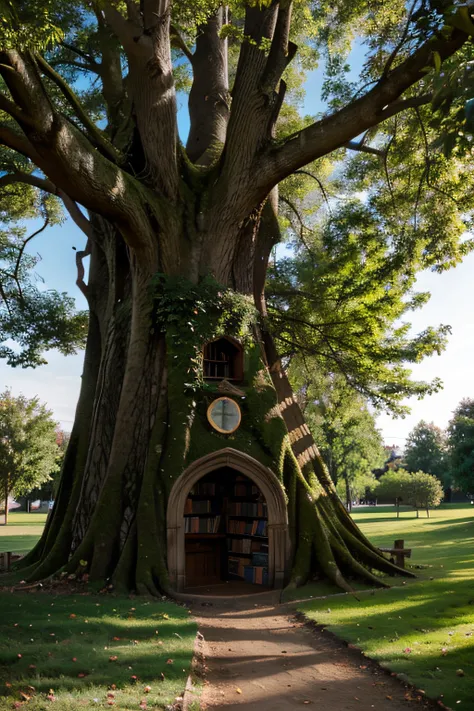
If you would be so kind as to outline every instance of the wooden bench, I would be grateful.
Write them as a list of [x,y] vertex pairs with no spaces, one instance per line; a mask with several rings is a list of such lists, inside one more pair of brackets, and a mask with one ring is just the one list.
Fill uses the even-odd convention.
[[390,553],[391,562],[395,562],[396,565],[401,568],[405,568],[405,557],[410,559],[411,555],[411,549],[404,549],[404,539],[395,540],[393,548],[386,548],[382,547],[378,549],[385,553]]

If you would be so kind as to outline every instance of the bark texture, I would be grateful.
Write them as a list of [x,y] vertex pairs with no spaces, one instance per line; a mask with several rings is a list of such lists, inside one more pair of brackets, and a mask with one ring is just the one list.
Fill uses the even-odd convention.
[[[226,437],[209,431],[204,414],[213,392],[201,384],[195,372],[202,344],[216,331],[217,322],[197,332],[193,324],[208,307],[202,287],[209,275],[225,290],[255,304],[255,318],[241,332],[247,359],[243,426],[233,435],[232,445],[272,467],[286,489],[293,551],[291,580],[298,585],[314,574],[325,576],[347,591],[354,575],[374,584],[385,584],[373,572],[401,574],[361,533],[342,506],[294,395],[267,325],[264,292],[265,277],[272,247],[280,240],[278,221],[278,183],[300,167],[342,146],[413,102],[426,103],[431,97],[403,97],[423,76],[435,52],[441,60],[453,54],[468,38],[462,29],[451,28],[428,39],[386,71],[359,99],[280,142],[274,133],[287,88],[281,76],[298,49],[291,39],[292,2],[283,1],[246,7],[242,40],[232,88],[229,84],[228,47],[222,31],[229,19],[226,7],[215,7],[199,28],[192,48],[173,25],[169,0],[115,3],[104,0],[96,10],[95,58],[76,48],[83,65],[99,81],[107,117],[105,129],[96,126],[60,74],[35,50],[9,48],[0,53],[0,73],[7,93],[0,96],[0,108],[10,119],[0,126],[0,145],[30,161],[32,170],[3,176],[1,186],[22,181],[58,196],[88,238],[87,248],[78,254],[78,284],[89,303],[90,323],[79,402],[55,507],[39,544],[21,563],[21,577],[29,581],[64,573],[151,593],[167,590],[165,523],[167,501],[172,484],[189,463],[228,444]],[[178,49],[194,75],[188,103],[191,123],[186,149],[178,139],[172,48]],[[90,258],[89,283],[84,283],[83,259]],[[236,314],[227,314],[226,328],[237,329]],[[183,284],[191,285],[183,298]]]

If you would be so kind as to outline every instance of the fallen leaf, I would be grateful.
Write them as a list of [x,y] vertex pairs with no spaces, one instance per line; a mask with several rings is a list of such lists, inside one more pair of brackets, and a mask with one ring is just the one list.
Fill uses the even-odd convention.
[[386,695],[386,697],[388,700],[392,700],[392,696],[390,695]]
[[109,657],[109,661],[112,662],[118,661],[116,660],[118,659],[117,655],[113,655]]
[[120,641],[120,637],[115,636],[114,638],[113,636],[113,641]]
[[70,619],[74,619],[76,618],[76,614],[75,613],[71,613],[69,616]]

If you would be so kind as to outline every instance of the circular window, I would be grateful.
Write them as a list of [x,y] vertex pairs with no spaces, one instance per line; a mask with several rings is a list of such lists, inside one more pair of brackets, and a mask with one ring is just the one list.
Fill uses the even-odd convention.
[[241,420],[241,412],[237,403],[229,398],[225,397],[221,397],[212,402],[208,408],[207,413],[207,417],[209,422],[214,429],[222,433],[229,434],[233,432],[239,427]]

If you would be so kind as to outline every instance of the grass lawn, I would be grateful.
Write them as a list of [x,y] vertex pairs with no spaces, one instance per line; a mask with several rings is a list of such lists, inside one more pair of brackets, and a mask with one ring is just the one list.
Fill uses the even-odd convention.
[[[391,670],[405,675],[409,681],[433,698],[441,698],[448,707],[473,709],[474,692],[474,506],[462,505],[444,505],[431,513],[431,517],[416,519],[413,512],[404,512],[397,521],[393,507],[369,508],[354,512],[354,518],[368,537],[378,546],[391,546],[395,538],[404,538],[406,547],[412,548],[411,566],[424,566],[416,571],[418,578],[392,589],[358,594],[360,601],[349,595],[299,604],[299,608],[309,618],[327,627],[338,636],[358,646],[369,656]],[[318,594],[315,586],[309,594]]]
[[[7,526],[0,524],[0,552],[26,553],[34,546],[41,536],[46,520],[47,514],[41,513],[18,513],[14,511],[9,513]],[[4,518],[2,514],[0,517],[0,523],[3,523]]]
[[114,707],[123,711],[146,709],[164,709],[183,693],[190,666],[196,626],[186,609],[165,601],[81,595],[55,596],[49,594],[0,593],[1,624],[0,649],[0,710],[23,707],[36,711],[54,708],[58,711],[73,711]]

